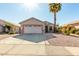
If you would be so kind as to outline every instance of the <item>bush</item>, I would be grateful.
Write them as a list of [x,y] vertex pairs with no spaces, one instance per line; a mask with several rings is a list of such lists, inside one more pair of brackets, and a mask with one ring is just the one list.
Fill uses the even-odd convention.
[[67,26],[59,27],[57,28],[57,32],[60,33],[62,33],[66,35],[75,34],[79,35],[79,29],[76,29],[74,26],[70,25],[65,25]]
[[76,30],[76,28],[72,28],[70,31],[70,33],[75,34]]
[[61,31],[63,34],[68,35],[71,33],[65,28],[62,28]]
[[62,28],[62,33],[64,33],[66,35],[70,35],[71,33],[75,33],[75,31],[76,31],[74,26],[70,25],[67,25]]
[[66,35],[70,35],[70,34],[69,30],[65,30],[64,33]]
[[76,29],[76,31],[79,31],[79,29]]
[[56,31],[57,33],[61,33],[61,29],[59,28],[57,28]]
[[79,35],[79,31],[78,30],[75,34]]
[[79,35],[79,29],[76,29],[76,30],[75,34]]
[[70,33],[68,32],[66,32],[65,35],[70,35]]
[[15,32],[9,32],[9,34],[15,34]]
[[57,25],[56,28],[56,33],[62,33],[62,28],[64,27]]
[[61,33],[62,32],[61,29],[58,29],[58,33]]

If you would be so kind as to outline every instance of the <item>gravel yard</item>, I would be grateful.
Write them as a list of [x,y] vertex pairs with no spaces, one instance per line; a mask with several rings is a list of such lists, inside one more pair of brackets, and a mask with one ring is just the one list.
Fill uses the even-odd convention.
[[54,46],[66,46],[79,47],[79,37],[69,36],[64,35],[60,34],[51,34],[47,37],[52,37],[53,35],[53,38],[48,39],[49,44],[50,44]]

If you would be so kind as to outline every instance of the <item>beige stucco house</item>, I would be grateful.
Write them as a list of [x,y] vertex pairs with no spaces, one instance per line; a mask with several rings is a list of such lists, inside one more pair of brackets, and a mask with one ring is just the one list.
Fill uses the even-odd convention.
[[28,33],[26,34],[31,33],[42,33],[49,32],[53,32],[53,24],[49,22],[45,21],[40,21],[40,20],[33,17],[30,18],[25,20],[21,22],[20,23],[21,27],[20,32],[25,34]]
[[79,29],[79,21],[77,20],[75,21],[73,21],[67,24],[62,25],[64,26],[71,25],[78,29]]
[[61,27],[66,27],[70,25],[76,28],[77,29],[79,29],[79,20],[74,20],[76,21],[73,21],[67,24],[65,24]]
[[21,28],[19,24],[12,24],[11,22],[12,26],[12,30],[16,33],[20,33],[20,28]]
[[13,30],[17,33],[19,33],[20,25],[13,24],[7,21],[5,21],[1,19],[0,20],[0,33],[4,33],[7,29],[5,27],[6,24],[10,24],[12,26],[12,30]]
[[0,20],[0,32],[1,34],[4,30],[4,28],[6,21],[3,21],[1,18]]
[[75,28],[79,28],[79,21],[75,21],[71,23],[69,24],[75,27]]

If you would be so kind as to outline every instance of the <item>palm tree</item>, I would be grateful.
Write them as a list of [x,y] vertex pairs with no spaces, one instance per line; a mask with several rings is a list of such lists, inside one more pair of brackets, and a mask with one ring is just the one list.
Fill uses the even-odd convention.
[[59,3],[50,3],[49,6],[50,12],[54,13],[54,34],[56,31],[56,13],[61,10],[61,4]]

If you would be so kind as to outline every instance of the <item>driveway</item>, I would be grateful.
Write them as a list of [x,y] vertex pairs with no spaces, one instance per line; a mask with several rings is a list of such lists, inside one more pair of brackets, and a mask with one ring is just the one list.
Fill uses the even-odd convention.
[[23,35],[18,35],[10,37],[7,38],[0,41],[0,44],[46,44],[44,43],[49,44],[46,42],[48,42],[46,38],[46,35],[44,34],[27,34]]
[[54,46],[67,46],[71,47],[69,46],[74,47],[79,47],[79,36],[69,36],[61,34],[53,34],[49,35],[54,37],[48,40],[49,44],[53,45]]
[[46,40],[46,34],[26,34],[24,35],[20,35],[14,36],[14,38],[21,39],[23,40],[32,42],[37,43],[41,42]]

